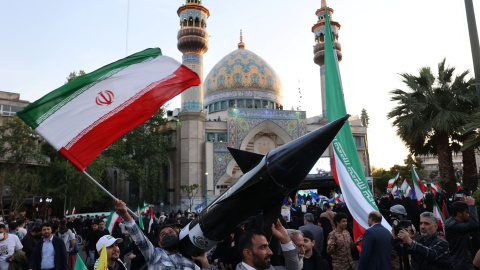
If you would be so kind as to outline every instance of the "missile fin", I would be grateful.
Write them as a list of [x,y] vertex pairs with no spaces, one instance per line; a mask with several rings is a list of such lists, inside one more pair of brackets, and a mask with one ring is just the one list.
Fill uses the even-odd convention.
[[229,151],[240,168],[244,174],[252,169],[262,160],[264,156],[263,155],[250,152],[237,149],[233,148],[227,147]]

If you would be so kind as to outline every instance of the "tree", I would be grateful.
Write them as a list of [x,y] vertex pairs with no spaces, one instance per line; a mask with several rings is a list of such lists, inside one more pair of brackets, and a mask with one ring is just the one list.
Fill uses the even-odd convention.
[[438,156],[440,174],[442,185],[448,192],[454,192],[456,188],[456,180],[453,167],[451,142],[452,134],[456,134],[469,114],[458,107],[471,101],[468,83],[465,79],[468,72],[464,72],[453,79],[455,68],[446,66],[445,59],[438,64],[438,74],[436,78],[432,73],[430,67],[421,67],[418,76],[407,73],[401,73],[402,81],[408,87],[408,91],[397,89],[391,91],[391,100],[398,102],[397,106],[387,114],[388,119],[394,119],[393,124],[396,128],[397,135],[402,139],[412,154],[421,155],[433,154]]
[[79,70],[78,74],[76,71],[70,72],[69,76],[66,79],[68,80],[64,83],[67,83],[77,78],[78,77],[82,76],[86,74],[85,71],[81,70]]
[[188,211],[192,211],[195,197],[196,197],[199,191],[199,185],[197,184],[194,184],[190,185],[181,185],[180,188],[182,192],[186,195],[189,201],[189,205],[188,205],[190,210]]
[[365,108],[363,108],[361,114],[361,121],[363,126],[368,127],[369,123],[369,117],[367,112]]
[[4,207],[3,202],[3,191],[9,188],[9,192],[6,192],[10,199],[10,211],[17,215],[26,198],[36,191],[40,180],[38,171],[41,167],[46,165],[47,160],[45,156],[41,154],[40,148],[43,142],[39,136],[27,125],[18,117],[14,117],[6,120],[0,128],[0,147],[1,159],[5,160],[0,165],[0,206],[2,210],[2,216]]

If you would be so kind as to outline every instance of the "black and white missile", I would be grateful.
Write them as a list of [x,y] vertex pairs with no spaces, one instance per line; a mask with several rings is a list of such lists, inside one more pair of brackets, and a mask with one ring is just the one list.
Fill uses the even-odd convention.
[[241,150],[229,148],[230,152],[244,174],[235,184],[202,211],[199,216],[182,229],[179,236],[180,242],[180,252],[186,257],[197,256],[209,250],[217,243],[229,235],[242,221],[263,211],[265,229],[269,229],[274,221],[278,218],[284,198],[287,194],[298,188],[301,183],[343,126],[348,119],[349,114],[339,119],[269,152],[266,156]]

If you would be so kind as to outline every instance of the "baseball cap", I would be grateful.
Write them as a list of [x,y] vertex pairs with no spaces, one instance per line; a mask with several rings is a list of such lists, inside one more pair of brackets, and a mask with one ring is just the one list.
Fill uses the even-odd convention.
[[123,239],[119,238],[114,238],[113,236],[109,235],[105,235],[101,237],[96,244],[97,253],[98,252],[100,252],[103,247],[104,243],[106,247],[110,247],[114,242],[119,243],[123,242]]

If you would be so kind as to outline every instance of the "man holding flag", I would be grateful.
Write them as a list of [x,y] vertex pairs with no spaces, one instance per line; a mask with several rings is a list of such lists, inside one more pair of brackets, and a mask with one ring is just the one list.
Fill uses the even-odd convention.
[[147,237],[142,233],[140,229],[133,220],[131,216],[127,211],[125,203],[120,200],[114,200],[115,209],[116,209],[125,222],[126,228],[130,234],[135,243],[143,254],[148,265],[148,269],[193,269],[197,270],[201,269],[192,261],[195,260],[199,261],[203,269],[211,269],[207,257],[206,253],[197,257],[187,258],[182,255],[179,251],[179,242],[178,233],[169,225],[162,226],[159,231],[159,238],[158,247],[154,247]]

